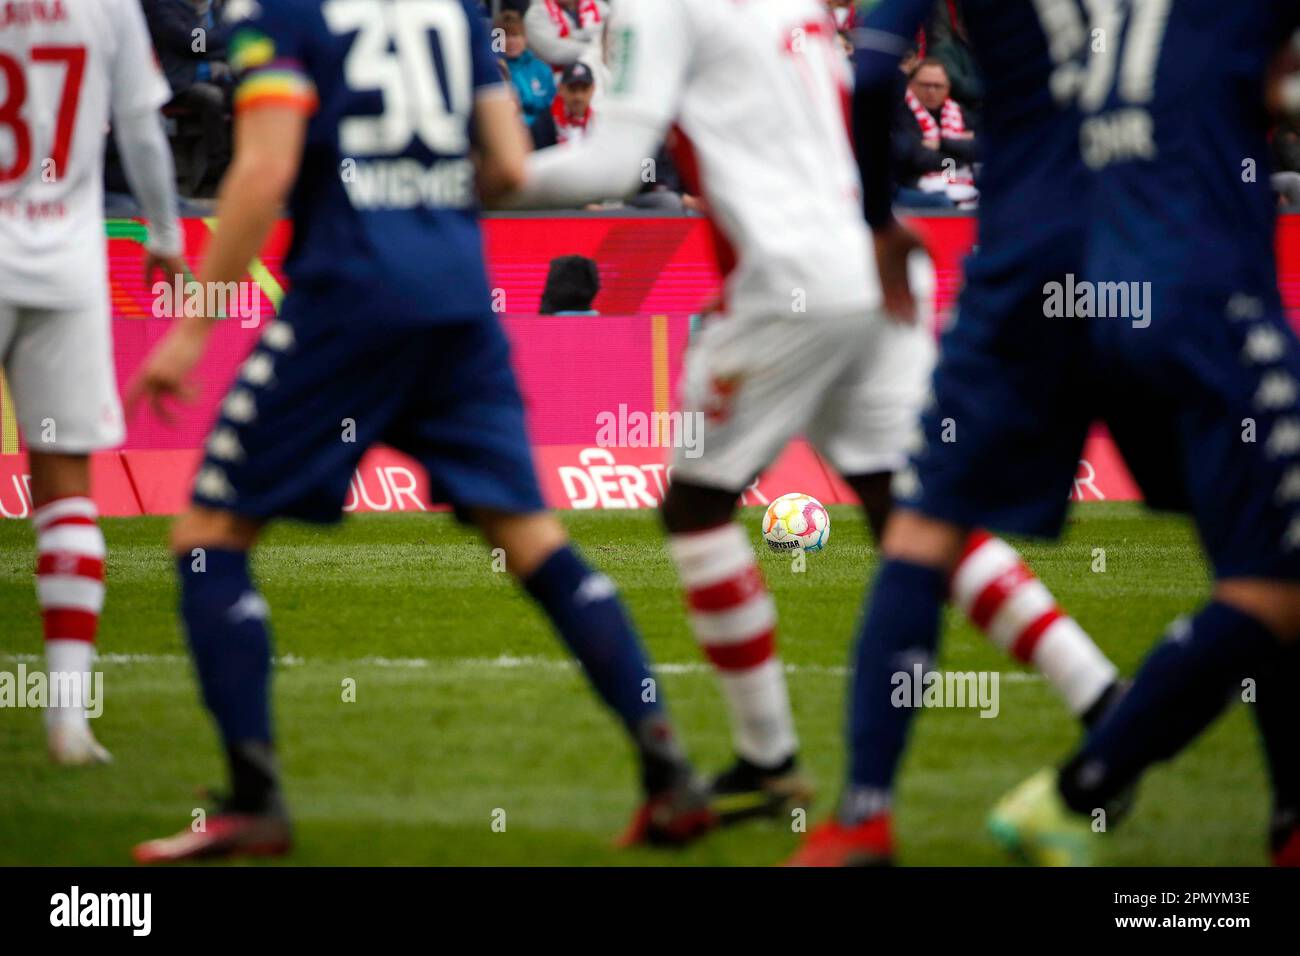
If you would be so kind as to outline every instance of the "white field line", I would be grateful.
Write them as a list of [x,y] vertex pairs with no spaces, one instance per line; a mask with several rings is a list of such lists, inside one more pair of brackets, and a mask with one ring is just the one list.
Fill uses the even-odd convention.
[[[572,670],[577,666],[571,661],[533,656],[502,655],[492,658],[453,658],[449,659],[368,657],[349,659],[309,660],[297,655],[287,655],[274,659],[279,667],[292,667],[313,664],[346,665],[350,664],[395,669],[430,669],[461,674],[479,673],[489,675],[496,671],[520,669],[541,670]],[[173,654],[139,654],[105,653],[97,656],[96,664],[108,666],[127,665],[190,665],[188,656]],[[847,666],[803,665],[786,662],[784,666],[785,673],[792,675],[807,675],[843,678],[849,674]],[[702,661],[657,663],[654,667],[656,671],[667,674],[713,674],[713,666]],[[1009,683],[1026,683],[1042,681],[1042,675],[1035,672],[1007,671],[1000,672],[1000,679]],[[0,660],[30,665],[43,663],[43,656],[32,654],[0,654]]]

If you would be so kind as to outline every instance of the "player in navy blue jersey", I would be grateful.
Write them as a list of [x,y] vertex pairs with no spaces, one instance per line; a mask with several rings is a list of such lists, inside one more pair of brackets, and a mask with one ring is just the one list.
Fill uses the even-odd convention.
[[[702,788],[678,746],[658,693],[648,693],[651,669],[611,582],[584,564],[539,496],[506,340],[491,311],[477,203],[520,184],[526,148],[514,101],[496,66],[485,23],[469,0],[262,0],[239,4],[230,57],[236,74],[236,154],[221,191],[219,222],[198,277],[205,290],[238,281],[255,255],[287,198],[294,233],[285,268],[291,287],[278,318],[267,327],[225,398],[194,482],[192,507],[175,524],[171,539],[181,583],[181,612],[204,698],[219,727],[229,761],[231,793],[203,829],[140,845],[135,857],[144,862],[288,851],[290,831],[274,755],[269,697],[271,661],[266,605],[249,576],[249,552],[271,518],[338,521],[350,479],[364,451],[381,440],[410,454],[428,471],[431,493],[477,526],[548,616],[600,695],[622,720],[639,754],[647,799],[627,836],[628,841],[682,842],[711,823]],[[147,359],[130,392],[155,403],[189,393],[188,377],[204,352],[212,317],[182,319]]]
[[[1282,322],[1274,278],[1262,102],[1264,67],[1279,38],[1281,5],[1261,0],[1231,13],[1237,46],[1225,41],[1214,4],[1163,0],[1097,5],[1101,21],[1090,25],[1078,0],[968,1],[962,9],[986,86],[979,247],[969,260],[956,323],[946,335],[916,453],[893,487],[899,504],[885,533],[884,553],[859,641],[851,690],[849,779],[836,818],[812,832],[794,862],[826,866],[889,860],[892,788],[913,712],[890,696],[901,662],[929,661],[935,654],[947,581],[972,527],[1048,536],[1059,534],[1082,443],[1093,418],[1107,419],[1151,505],[1188,509],[1196,516],[1218,577],[1214,600],[1180,639],[1163,644],[1061,779],[1072,808],[1110,806],[1149,762],[1176,751],[1223,705],[1229,686],[1300,630],[1292,502],[1286,494],[1286,418],[1296,397],[1278,382],[1300,368],[1295,338]],[[1178,293],[1178,280],[1214,273],[1218,242],[1201,238],[1183,250],[1181,267],[1163,274],[1160,231],[1179,230],[1254,230],[1251,253],[1231,257],[1246,278],[1272,370],[1241,363],[1250,330],[1223,313],[1228,301]],[[1049,772],[994,813],[995,832],[1032,856],[1051,862],[1076,862],[1089,856],[1087,816],[1069,821]],[[901,0],[881,9],[895,20],[866,40],[876,51],[859,62],[859,130],[872,129],[870,89],[889,82],[885,65],[922,21],[927,3]],[[1262,718],[1279,801],[1295,800],[1294,770],[1278,743],[1295,712],[1284,704]],[[1192,197],[1156,206],[1146,177],[1161,177],[1171,195],[1202,188],[1226,215],[1201,225],[1190,216]],[[1204,128],[1170,129],[1162,152],[1150,127],[1153,90]],[[1132,267],[1119,271],[1104,252],[1107,216],[1120,233],[1139,224],[1158,231],[1126,244]],[[1093,195],[1093,172],[1114,163],[1148,163],[1124,190],[1103,183],[1104,202]],[[1174,91],[1152,80],[1161,49],[1200,84]],[[1128,114],[1084,120],[1080,105],[1103,100],[1117,80]],[[863,140],[865,195],[880,195],[881,146]],[[1214,48],[1191,57],[1175,24],[1191,22]],[[1207,119],[1230,106],[1241,119],[1219,121],[1252,134],[1233,143]],[[1262,429],[1260,443],[1232,442],[1251,415]],[[1152,297],[1141,286],[1101,285],[1127,279],[1167,283]],[[1257,158],[1260,179],[1243,180],[1243,159]],[[1124,317],[1102,317],[1112,302],[1128,306]],[[1087,213],[1106,210],[1090,236]],[[878,201],[867,217],[888,215]],[[1102,55],[1086,56],[1099,36]],[[1223,54],[1253,48],[1255,57]],[[1257,407],[1262,392],[1275,407]]]
[[1300,866],[1300,776],[1296,736],[1300,718],[1300,343],[1284,316],[1274,255],[1276,199],[1270,183],[1267,103],[1283,83],[1275,71],[1300,20],[1295,0],[1256,0],[1225,6],[1209,0],[1143,0],[1095,6],[1091,28],[1112,41],[1092,53],[1080,90],[1080,156],[1094,176],[1083,296],[1093,295],[1089,327],[1093,381],[1100,384],[1098,406],[1150,506],[1191,513],[1214,575],[1211,600],[1191,618],[1178,620],[1143,664],[1128,692],[1059,771],[1043,770],[1006,796],[990,819],[996,836],[1037,863],[1088,862],[1095,852],[1094,825],[1146,768],[1181,751],[1236,698],[1253,700],[1275,792],[1270,848],[1276,865]]

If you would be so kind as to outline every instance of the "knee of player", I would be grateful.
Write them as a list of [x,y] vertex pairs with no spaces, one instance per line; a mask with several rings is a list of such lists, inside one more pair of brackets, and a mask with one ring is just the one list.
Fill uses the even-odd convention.
[[231,513],[195,507],[182,514],[173,524],[170,536],[170,545],[173,554],[177,556],[189,555],[197,548],[217,548],[243,550],[251,548],[256,539],[258,528],[256,523],[241,519]]
[[481,531],[491,551],[495,570],[507,570],[520,580],[526,579],[553,554],[568,544],[568,535],[558,518],[551,512],[540,512],[529,514],[515,514],[486,509],[477,509],[471,513],[471,518]]
[[1291,644],[1300,642],[1300,582],[1262,579],[1230,579],[1217,582],[1215,588],[1216,599],[1233,607],[1258,621],[1281,642]]
[[881,548],[887,558],[930,567],[950,573],[959,562],[971,530],[943,521],[937,520],[907,508],[894,508],[887,520]]

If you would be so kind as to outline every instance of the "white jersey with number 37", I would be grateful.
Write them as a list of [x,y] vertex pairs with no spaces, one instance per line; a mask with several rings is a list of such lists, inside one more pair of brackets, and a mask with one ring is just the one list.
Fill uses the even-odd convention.
[[690,142],[710,214],[731,249],[735,265],[727,280],[728,310],[738,313],[806,311],[813,314],[878,307],[881,297],[860,200],[860,182],[848,131],[848,100],[852,73],[823,0],[619,0],[611,26],[612,80],[603,113],[675,124]]
[[155,111],[170,98],[169,88],[158,67],[138,0],[13,0],[0,5],[0,300],[14,304],[47,307],[73,306],[102,297],[107,280],[102,192],[105,135],[111,117]]

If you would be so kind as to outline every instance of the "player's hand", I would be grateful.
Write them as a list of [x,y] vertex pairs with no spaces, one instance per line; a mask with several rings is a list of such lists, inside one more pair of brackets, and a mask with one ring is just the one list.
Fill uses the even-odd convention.
[[175,276],[180,275],[183,282],[188,274],[188,267],[183,257],[179,255],[169,256],[163,256],[151,251],[146,250],[144,261],[144,283],[146,288],[152,288],[155,273],[160,273],[164,281],[175,282]]
[[895,220],[889,226],[873,231],[876,258],[883,294],[885,313],[890,320],[903,324],[913,324],[916,320],[917,306],[908,279],[908,260],[911,252],[925,248],[918,237],[907,227]]
[[199,391],[189,376],[204,354],[208,335],[206,320],[183,320],[176,323],[163,339],[158,342],[134,377],[127,391],[126,400],[128,417],[133,417],[140,399],[147,399],[158,418],[170,424],[174,418],[164,404],[165,399],[177,399],[183,402],[191,402]]

